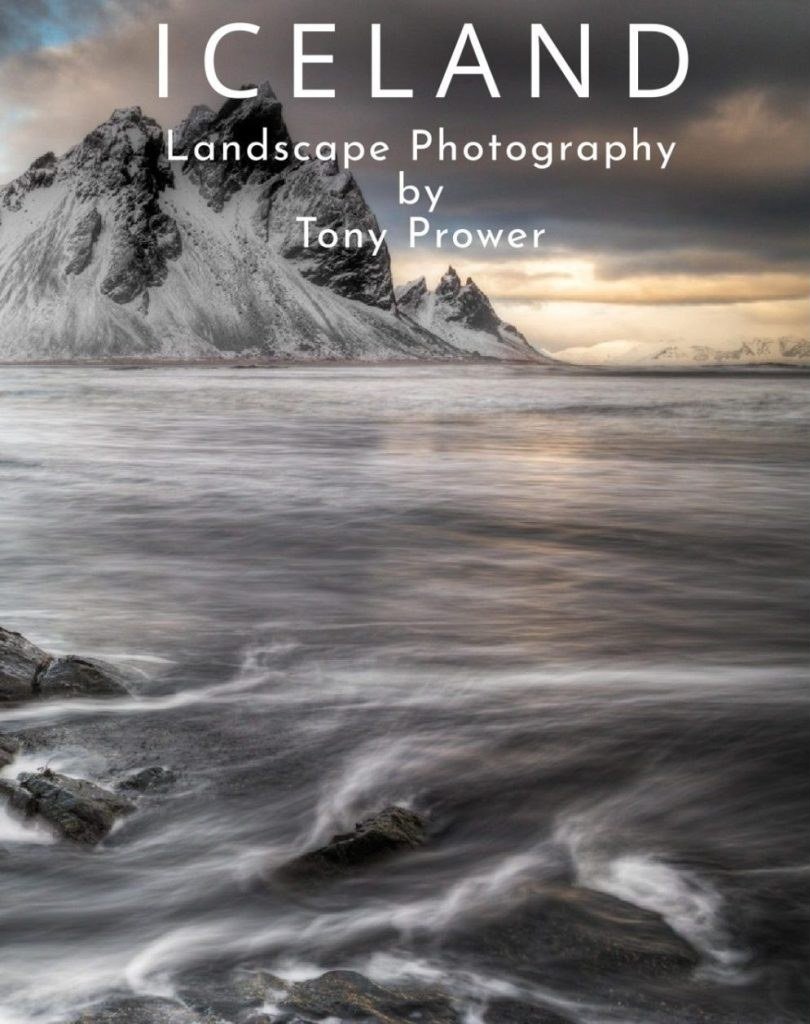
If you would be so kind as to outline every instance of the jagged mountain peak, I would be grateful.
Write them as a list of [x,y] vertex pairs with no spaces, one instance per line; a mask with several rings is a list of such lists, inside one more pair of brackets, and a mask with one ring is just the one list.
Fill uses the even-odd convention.
[[[52,209],[40,231],[34,233],[29,257],[32,275],[42,288],[41,300],[50,302],[54,292],[73,290],[71,282],[91,266],[102,230],[106,230],[107,242],[103,267],[99,267],[98,291],[116,303],[125,304],[141,296],[148,303],[147,288],[164,283],[168,261],[180,254],[181,242],[176,223],[160,208],[160,196],[174,181],[164,148],[162,128],[136,106],[119,108],[60,159],[49,153],[38,159],[27,172],[0,192],[0,205],[11,211],[32,216],[41,203],[34,202],[35,194],[45,188],[55,192]],[[0,268],[0,279],[9,281],[9,267]],[[40,249],[45,238],[50,239],[47,253]],[[13,236],[12,228],[22,226],[9,224],[6,231]],[[30,301],[31,286],[25,290]]]
[[[220,211],[231,196],[248,184],[263,184],[290,164],[289,160],[276,160],[273,152],[276,142],[292,143],[283,116],[283,108],[268,81],[260,85],[256,96],[248,99],[228,99],[216,113],[205,107],[195,107],[180,127],[178,134],[179,146],[190,155],[182,171],[194,180],[213,209]],[[246,150],[249,145],[262,138],[265,132],[267,136],[269,153],[267,159],[249,159]],[[215,155],[213,160],[198,159],[193,150],[202,143],[206,144]],[[238,154],[229,151],[223,156],[227,143],[236,143],[239,148]]]
[[90,131],[78,145],[69,150],[63,159],[68,161],[77,154],[95,149],[102,149],[125,135],[129,138],[134,148],[142,148],[145,140],[162,135],[162,129],[158,122],[144,113],[140,105],[115,108],[108,118]]
[[210,127],[216,116],[215,111],[208,106],[203,104],[193,106],[187,117],[174,128],[174,138],[176,151],[183,152],[189,150],[197,139],[201,138]]
[[126,123],[135,124],[140,123],[143,118],[143,112],[141,106],[133,106],[123,107],[114,109],[107,123],[113,124],[122,123]]
[[29,168],[30,171],[53,167],[57,162],[57,157],[53,151],[49,151],[37,158],[32,162]]
[[[288,166],[283,172],[272,176],[262,191],[256,217],[257,227],[286,259],[293,260],[303,276],[314,283],[326,287],[344,297],[386,310],[395,308],[395,300],[388,248],[384,244],[376,254],[369,235],[372,230],[379,236],[380,228],[376,218],[368,206],[352,174],[339,168],[334,161],[308,161]],[[304,246],[300,224],[296,222],[296,216],[305,215],[317,218],[317,224],[339,229],[360,229],[366,242],[360,247],[324,249]]]
[[490,300],[469,276],[463,286],[456,270],[451,266],[441,280],[436,290],[437,302],[444,306],[444,314],[448,320],[472,329],[497,335],[502,331],[517,335],[516,329],[511,325],[504,323],[495,311]]
[[50,187],[54,182],[58,167],[58,162],[54,152],[48,152],[33,161],[29,168],[21,175],[0,191],[0,206],[12,211],[18,211],[28,195],[38,189]]
[[[266,136],[271,155],[275,142],[291,143],[280,104],[269,83],[262,83],[253,99],[227,101],[218,111],[196,105],[175,132],[175,152],[207,140],[214,158],[203,160],[204,148],[182,165],[169,163],[162,127],[137,106],[119,108],[62,157],[47,153],[0,193],[0,359],[101,358],[112,356],[192,357],[243,354],[292,358],[462,358],[466,352],[534,359],[530,346],[499,322],[493,332],[479,330],[458,311],[476,295],[470,286],[453,286],[434,330],[405,302],[401,312],[395,300],[387,246],[374,247],[370,240],[357,248],[304,246],[298,217],[305,215],[339,232],[359,227],[365,239],[380,228],[353,175],[332,162],[250,159],[246,148]],[[423,279],[411,298],[414,307],[433,300]],[[228,141],[241,144],[228,155],[221,148]]]
[[452,297],[458,294],[462,286],[460,278],[454,267],[450,266],[447,271],[442,277],[436,289],[436,294],[445,297]]
[[155,194],[169,186],[174,179],[165,154],[162,129],[156,121],[144,115],[138,106],[115,109],[109,118],[87,134],[82,141],[59,159],[52,153],[47,153],[34,162],[25,173],[0,192],[0,204],[19,209],[28,194],[37,189],[50,186],[59,181],[69,181],[76,197],[83,200],[115,194],[125,206],[136,192]]
[[455,268],[450,266],[437,285],[435,292],[430,293],[424,276],[396,289],[397,305],[401,312],[426,328],[450,339],[453,343],[468,352],[502,358],[540,359],[540,354],[534,350],[515,327],[504,322],[497,314],[490,300],[469,276],[463,284]]
[[[222,131],[229,129],[232,133],[237,125],[251,123],[257,119],[266,118],[270,120],[281,117],[282,106],[269,82],[265,81],[256,86],[249,84],[242,86],[243,90],[256,89],[256,96],[242,99],[234,98],[228,99],[215,111],[205,105],[194,106],[184,124],[197,122]],[[248,141],[253,141],[259,136],[252,134]]]
[[428,295],[428,289],[425,276],[422,276],[401,286],[396,289],[396,300],[398,305],[406,310],[409,307],[415,307],[422,299]]

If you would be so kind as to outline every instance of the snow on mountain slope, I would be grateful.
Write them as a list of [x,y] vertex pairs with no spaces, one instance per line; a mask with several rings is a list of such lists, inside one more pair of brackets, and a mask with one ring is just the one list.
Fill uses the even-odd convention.
[[441,336],[466,353],[489,358],[543,361],[540,353],[531,347],[522,334],[499,318],[488,298],[469,277],[463,286],[455,269],[450,267],[433,293],[428,290],[425,278],[420,278],[396,289],[396,299],[399,310],[424,328]]
[[579,365],[604,366],[708,366],[787,365],[803,366],[810,365],[810,342],[804,339],[780,338],[776,339],[755,339],[726,348],[704,345],[672,345],[663,347],[659,344],[639,343],[618,340],[600,343],[592,346],[580,346],[567,348],[554,353],[554,359]]
[[[324,162],[284,163],[229,159],[170,165],[161,127],[137,108],[120,109],[60,160],[49,153],[0,193],[0,359],[191,358],[249,355],[257,357],[366,360],[400,358],[458,359],[471,350],[401,314],[396,305],[387,248],[375,254],[370,243],[357,250],[302,248],[296,216],[317,216],[319,226],[366,229],[378,225],[352,175]],[[176,133],[176,151],[206,139],[215,144],[255,141],[266,125],[272,142],[288,138],[279,101],[265,84],[253,100],[226,103],[218,113],[197,106]]]

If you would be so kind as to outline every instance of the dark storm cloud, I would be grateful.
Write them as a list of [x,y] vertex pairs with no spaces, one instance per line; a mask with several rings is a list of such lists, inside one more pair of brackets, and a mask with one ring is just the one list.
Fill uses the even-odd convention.
[[[268,78],[285,103],[292,133],[298,138],[383,139],[392,143],[392,159],[385,165],[363,164],[356,172],[381,220],[401,239],[407,213],[396,206],[396,171],[401,165],[424,181],[446,185],[446,193],[435,219],[437,227],[485,221],[494,225],[550,224],[550,244],[604,256],[604,274],[650,261],[689,273],[721,272],[740,250],[749,262],[764,268],[801,266],[806,258],[809,21],[803,0],[517,0],[450,2],[431,0],[154,0],[152,16],[134,22],[127,3],[127,28],[104,43],[80,45],[70,60],[34,54],[14,71],[18,102],[39,97],[42,109],[17,138],[20,153],[47,135],[49,83],[66,81],[76,95],[62,101],[57,143],[69,144],[117,105],[139,102],[167,126],[178,121],[194,102],[220,103],[205,81],[201,59],[207,35],[226,21],[252,21],[263,26],[259,37],[233,36],[221,44],[220,74],[230,84]],[[407,165],[407,142],[411,128],[434,128],[442,123],[457,140],[483,139],[494,131],[505,139],[625,139],[635,124],[650,138],[678,142],[668,171],[626,164],[607,172],[593,165],[568,165],[543,172],[510,164]],[[628,23],[661,22],[679,30],[688,43],[691,60],[688,81],[675,95],[659,100],[628,100]],[[530,25],[541,20],[576,68],[580,22],[591,23],[591,99],[577,99],[550,60],[544,60],[543,97],[529,98]],[[436,90],[463,21],[474,21],[503,95],[489,100],[479,80],[457,79],[447,100],[436,101]],[[335,53],[334,66],[307,68],[307,84],[334,86],[336,101],[292,99],[292,25],[302,22],[336,22],[335,35],[310,38],[309,48]],[[369,25],[377,20],[383,24],[384,85],[414,88],[414,100],[370,100]],[[650,40],[644,51],[641,83],[658,84],[672,76],[675,55],[668,40]],[[171,99],[156,100],[156,24],[159,18],[171,24]],[[110,3],[73,1],[71,9],[78,20],[110,16]],[[41,2],[5,5],[1,26],[19,24],[21,12],[47,11]]]
[[[391,3],[387,0],[278,0],[272,2],[197,3],[197,22],[173,29],[173,80],[186,106],[208,90],[198,66],[206,35],[225,20],[248,20],[263,25],[259,38],[235,37],[222,44],[221,76],[236,85],[247,77],[270,79],[285,104],[296,137],[383,139],[392,142],[392,159],[386,166],[364,165],[357,173],[378,210],[396,234],[404,228],[405,212],[395,208],[395,171],[406,158],[410,130],[442,124],[459,142],[498,133],[505,139],[623,139],[636,124],[650,137],[679,142],[671,167],[665,172],[629,165],[605,172],[592,165],[568,165],[545,173],[504,163],[436,167],[421,162],[415,174],[448,186],[435,223],[443,227],[486,215],[494,223],[522,223],[527,219],[563,223],[569,243],[600,251],[628,248],[647,250],[708,247],[724,253],[742,245],[763,260],[790,263],[804,259],[808,213],[807,190],[808,153],[800,138],[808,123],[808,60],[810,33],[805,4],[791,0],[711,2],[704,0],[544,0]],[[628,25],[632,22],[661,22],[679,30],[689,45],[691,62],[688,81],[675,95],[659,100],[628,99]],[[541,20],[576,68],[580,21],[591,24],[591,99],[577,98],[549,59],[544,62],[543,97],[529,98],[529,25]],[[446,101],[434,96],[463,21],[474,21],[503,97],[491,100],[478,79],[457,79]],[[336,88],[336,101],[292,99],[292,24],[303,21],[336,23],[336,34],[310,37],[310,49],[335,53],[334,66],[307,68],[307,84]],[[384,85],[414,88],[414,100],[369,99],[369,25],[376,20],[383,25]],[[672,43],[651,38],[643,49],[642,83],[658,84],[671,78],[675,61]]]

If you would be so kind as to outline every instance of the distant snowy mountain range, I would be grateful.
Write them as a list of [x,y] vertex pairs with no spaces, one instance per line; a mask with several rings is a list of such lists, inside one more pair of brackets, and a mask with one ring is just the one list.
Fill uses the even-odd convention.
[[671,345],[667,346],[623,341],[610,341],[593,345],[567,348],[554,353],[555,359],[579,365],[600,366],[674,366],[792,365],[797,366],[810,365],[810,340],[784,337],[776,339],[757,339],[723,347],[703,345]]
[[[474,357],[544,361],[516,329],[501,322],[485,295],[469,279],[464,286],[451,269],[431,296],[423,280],[394,293],[388,250],[303,248],[299,216],[317,216],[317,227],[379,229],[353,176],[332,163],[229,160],[206,163],[190,158],[179,172],[168,162],[162,128],[135,107],[119,110],[61,159],[49,152],[0,192],[0,360],[139,358],[199,358],[245,356],[299,359],[460,359]],[[199,141],[249,143],[269,127],[270,142],[289,139],[281,107],[270,86],[263,84],[256,99],[227,102],[219,112],[197,106],[175,132],[175,151],[187,152]]]

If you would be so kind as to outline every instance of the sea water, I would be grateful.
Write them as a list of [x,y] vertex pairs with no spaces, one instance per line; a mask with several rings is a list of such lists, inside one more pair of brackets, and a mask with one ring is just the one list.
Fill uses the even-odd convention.
[[[136,696],[108,703],[45,704],[0,711],[0,732],[26,732],[29,749],[4,775],[45,765],[110,785],[131,769],[162,763],[179,774],[174,789],[148,799],[97,851],[76,850],[0,811],[0,1021],[21,1024],[65,1019],[110,992],[181,996],[201,978],[249,961],[292,979],[347,966],[382,980],[411,976],[441,982],[475,1020],[490,997],[516,994],[584,1022],[795,1022],[808,1006],[810,819],[808,660],[810,439],[806,376],[786,373],[632,375],[484,365],[455,367],[163,368],[3,368],[0,395],[0,622],[49,649],[106,658],[134,674]],[[702,957],[699,970],[666,981],[635,979],[626,992],[584,970],[572,977],[548,950],[519,963],[484,946],[484,923],[520,911],[526,894],[547,887],[569,893],[595,890],[658,915]],[[391,802],[417,807],[430,819],[430,845],[375,872],[298,898],[272,882],[274,867]]]

